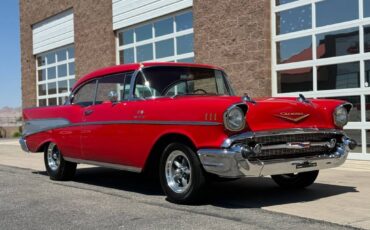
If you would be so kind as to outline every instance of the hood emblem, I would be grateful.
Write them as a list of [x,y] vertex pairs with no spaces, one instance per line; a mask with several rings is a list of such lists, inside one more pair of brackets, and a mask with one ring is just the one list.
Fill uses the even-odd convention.
[[280,118],[294,122],[298,122],[308,117],[309,115],[310,117],[310,114],[306,114],[298,112],[281,112],[280,114],[276,114],[275,116]]

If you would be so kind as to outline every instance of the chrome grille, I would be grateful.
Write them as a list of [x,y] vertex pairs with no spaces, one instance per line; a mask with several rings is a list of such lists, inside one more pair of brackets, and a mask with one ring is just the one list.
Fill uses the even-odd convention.
[[304,142],[311,141],[309,142],[319,141],[325,141],[335,137],[335,135],[328,133],[316,133],[314,134],[310,133],[306,133],[308,134],[294,134],[286,135],[266,136],[256,137],[254,138],[254,142],[258,143],[267,144],[274,144],[292,142]]
[[[254,145],[258,143],[264,146],[272,145],[289,143],[294,142],[310,142],[312,143],[317,142],[328,141],[333,138],[337,139],[337,142],[341,142],[342,134],[322,133],[316,133],[314,134],[310,133],[305,134],[294,134],[284,135],[266,136],[254,137],[252,141],[248,144],[253,148]],[[297,149],[282,148],[280,149],[266,149],[257,154],[255,153],[250,154],[248,157],[251,160],[255,159],[262,160],[275,159],[300,157],[318,155],[330,153],[332,150],[325,146],[311,146],[307,148]]]

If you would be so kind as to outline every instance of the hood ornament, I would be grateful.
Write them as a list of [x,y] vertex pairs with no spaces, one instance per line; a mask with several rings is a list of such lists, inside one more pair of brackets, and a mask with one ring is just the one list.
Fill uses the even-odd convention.
[[242,99],[241,97],[242,101],[246,102],[250,102],[251,103],[256,104],[256,100],[255,102],[246,92],[243,97],[242,95]]
[[310,114],[306,114],[299,112],[281,112],[280,114],[276,114],[275,116],[286,120],[294,122],[298,122],[310,116]]
[[298,101],[306,103],[310,103],[311,102],[307,99],[306,98],[303,94],[299,94],[299,97],[297,99]]

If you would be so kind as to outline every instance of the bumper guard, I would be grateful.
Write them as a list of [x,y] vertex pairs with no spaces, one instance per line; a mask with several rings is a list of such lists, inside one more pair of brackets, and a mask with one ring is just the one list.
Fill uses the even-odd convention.
[[207,172],[215,174],[222,177],[231,178],[236,178],[248,176],[255,177],[262,176],[297,173],[332,168],[337,167],[343,164],[347,158],[349,151],[356,146],[356,142],[350,139],[346,136],[343,136],[342,143],[337,143],[334,151],[330,153],[304,157],[283,159],[263,160],[265,161],[257,160],[252,161],[247,158],[243,157],[243,145],[235,144],[228,148],[212,149],[201,149],[197,152],[200,158],[200,160],[204,168]]

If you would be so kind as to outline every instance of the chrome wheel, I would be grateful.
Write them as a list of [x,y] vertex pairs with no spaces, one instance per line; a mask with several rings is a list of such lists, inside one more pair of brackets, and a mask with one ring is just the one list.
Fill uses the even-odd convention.
[[178,193],[182,193],[186,192],[189,188],[190,187],[192,178],[191,177],[191,167],[190,162],[186,155],[182,151],[178,150],[174,150],[176,151],[171,152],[168,157],[166,161],[165,168],[165,172],[166,180],[168,187],[170,187],[173,192]]
[[61,155],[58,148],[55,143],[50,143],[47,150],[47,159],[48,165],[51,170],[56,171],[59,167],[61,160]]

